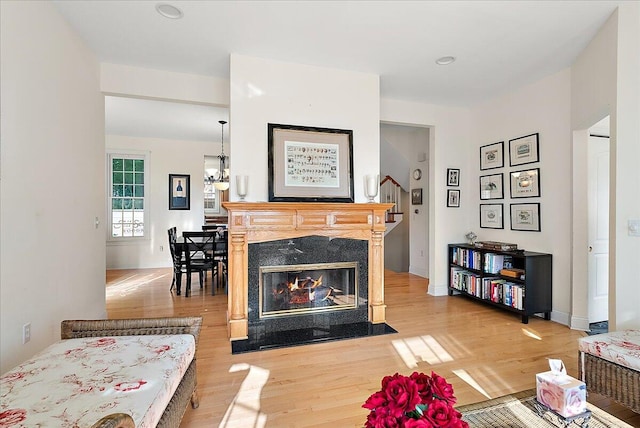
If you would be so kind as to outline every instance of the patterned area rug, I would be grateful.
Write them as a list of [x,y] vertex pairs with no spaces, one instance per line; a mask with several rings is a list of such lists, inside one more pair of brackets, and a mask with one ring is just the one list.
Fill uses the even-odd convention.
[[[540,417],[534,405],[537,392],[533,389],[482,402],[458,407],[457,408],[463,415],[463,420],[467,421],[472,428],[494,428],[499,427],[522,428],[535,428],[540,427],[544,428],[561,427],[565,426],[556,416],[549,412]],[[588,428],[632,428],[631,426],[594,406],[588,403],[588,408],[592,413],[588,423]],[[580,426],[581,421],[576,421],[571,427]]]

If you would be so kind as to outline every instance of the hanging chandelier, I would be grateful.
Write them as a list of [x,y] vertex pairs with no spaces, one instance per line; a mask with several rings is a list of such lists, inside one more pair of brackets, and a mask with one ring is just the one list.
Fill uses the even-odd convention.
[[219,161],[219,168],[212,180],[214,186],[217,190],[224,191],[229,188],[229,168],[227,164],[228,158],[224,152],[224,126],[227,122],[223,120],[218,121],[220,122],[222,128],[221,139],[221,153],[218,157]]

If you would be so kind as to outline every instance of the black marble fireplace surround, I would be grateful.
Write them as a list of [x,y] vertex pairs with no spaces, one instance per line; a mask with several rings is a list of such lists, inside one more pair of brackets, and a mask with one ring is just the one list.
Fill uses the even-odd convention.
[[[248,244],[248,339],[232,341],[232,354],[336,340],[392,333],[397,332],[385,323],[373,324],[368,321],[368,244],[366,240],[317,236],[305,236],[305,237]],[[356,262],[358,302],[353,308],[331,311],[307,312],[264,318],[260,318],[260,267],[271,266],[310,265],[343,262]],[[330,284],[338,288],[338,284]]]

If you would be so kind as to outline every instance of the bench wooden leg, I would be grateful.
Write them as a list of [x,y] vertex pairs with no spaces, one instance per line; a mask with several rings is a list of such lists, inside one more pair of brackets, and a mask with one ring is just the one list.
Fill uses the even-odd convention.
[[194,390],[194,391],[191,396],[191,405],[193,409],[195,409],[199,407],[199,398],[197,394],[197,390]]

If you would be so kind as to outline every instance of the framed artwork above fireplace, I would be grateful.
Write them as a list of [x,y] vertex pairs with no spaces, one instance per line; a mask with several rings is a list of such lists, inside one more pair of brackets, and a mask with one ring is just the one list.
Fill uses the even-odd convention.
[[269,202],[354,202],[353,167],[353,131],[337,129],[277,124],[268,123],[268,180]]

